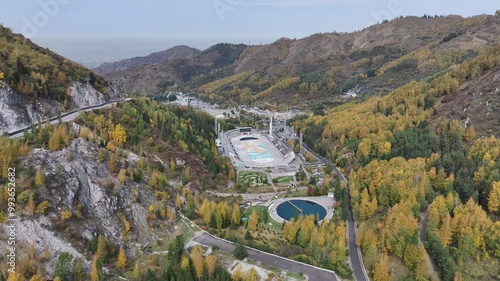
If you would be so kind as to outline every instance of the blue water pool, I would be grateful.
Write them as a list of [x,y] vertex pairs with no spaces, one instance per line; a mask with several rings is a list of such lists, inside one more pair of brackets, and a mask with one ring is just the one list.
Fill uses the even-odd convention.
[[314,215],[319,217],[319,220],[323,220],[327,213],[325,208],[319,204],[307,200],[298,199],[294,200],[290,200],[283,202],[277,206],[276,211],[279,216],[284,219],[288,221],[293,217],[297,217],[302,214],[303,216]]

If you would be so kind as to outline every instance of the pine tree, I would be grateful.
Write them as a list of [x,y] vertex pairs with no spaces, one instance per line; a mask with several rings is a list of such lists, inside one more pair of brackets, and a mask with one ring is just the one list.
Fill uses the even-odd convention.
[[493,182],[493,185],[490,191],[490,193],[488,197],[488,210],[491,212],[496,212],[500,211],[500,181],[495,181],[497,182]]
[[245,275],[244,281],[259,281],[259,276],[256,270],[252,267]]
[[243,265],[239,264],[238,265],[232,274],[232,278],[234,281],[238,281],[242,280],[243,277],[242,266]]
[[191,259],[193,263],[193,267],[194,266],[197,278],[200,279],[203,277],[204,263],[204,259],[202,249],[199,245],[196,245],[193,249],[191,255]]
[[91,281],[99,281],[103,280],[102,277],[102,264],[98,256],[96,255],[95,254],[91,267]]
[[120,249],[116,263],[116,267],[121,270],[123,270],[125,267],[127,262],[127,258],[124,250],[122,245],[122,247],[120,247]]
[[231,220],[234,225],[238,226],[240,224],[241,218],[241,211],[239,205],[235,203],[236,204],[233,204],[232,212],[231,216]]
[[108,161],[108,169],[113,173],[117,171],[117,158],[115,154],[113,153],[111,153],[111,154]]
[[217,257],[212,255],[208,255],[205,259],[205,265],[207,269],[208,274],[211,275],[212,275],[215,269],[216,264],[217,260]]
[[189,268],[189,259],[187,257],[183,256],[181,260],[181,267],[184,271],[185,270]]
[[120,169],[120,171],[118,175],[118,180],[122,186],[125,182],[127,177],[126,176],[126,170],[124,169]]
[[35,177],[35,184],[37,187],[41,187],[44,183],[45,181],[45,177],[43,173],[40,169],[37,169]]
[[102,260],[106,260],[107,256],[106,246],[106,242],[105,237],[101,234],[99,234],[98,238],[97,249],[95,255],[98,259]]
[[373,274],[374,278],[374,281],[385,281],[390,280],[389,274],[389,270],[388,259],[387,255],[384,253],[377,264],[375,266]]
[[258,216],[255,210],[254,209],[249,219],[248,224],[248,229],[252,231],[256,231],[257,230],[258,220]]

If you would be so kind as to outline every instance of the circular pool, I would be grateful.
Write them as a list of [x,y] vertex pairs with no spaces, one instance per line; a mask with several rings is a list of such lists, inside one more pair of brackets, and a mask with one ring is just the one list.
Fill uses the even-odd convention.
[[285,220],[288,221],[292,218],[297,217],[300,215],[306,216],[313,215],[318,216],[320,221],[324,219],[327,213],[326,209],[321,205],[317,203],[308,200],[298,199],[293,200],[288,200],[281,203],[277,206],[276,211],[278,215]]

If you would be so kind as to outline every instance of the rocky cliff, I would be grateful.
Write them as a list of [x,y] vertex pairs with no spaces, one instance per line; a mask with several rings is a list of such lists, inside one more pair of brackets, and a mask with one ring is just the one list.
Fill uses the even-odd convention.
[[69,88],[69,92],[70,96],[68,104],[64,108],[64,103],[47,96],[40,96],[36,98],[28,95],[20,94],[6,84],[0,85],[0,133],[5,132],[11,132],[25,128],[41,120],[43,121],[51,118],[56,117],[60,114],[76,109],[89,106],[99,105],[108,101],[122,99],[122,96],[111,87],[108,90],[108,94],[106,95],[98,91],[89,84],[77,82],[72,82]]
[[[153,229],[148,226],[148,207],[154,200],[154,194],[152,190],[127,178],[123,184],[119,183],[116,176],[108,170],[106,163],[98,160],[99,146],[83,139],[79,138],[72,141],[68,147],[60,151],[51,151],[43,149],[35,149],[29,154],[19,160],[19,170],[41,170],[45,177],[44,185],[37,188],[35,197],[37,205],[43,202],[48,202],[48,208],[44,215],[31,217],[24,213],[18,212],[22,217],[17,226],[17,241],[19,245],[34,244],[38,252],[49,248],[53,257],[57,257],[61,252],[69,252],[75,257],[85,258],[90,256],[88,245],[100,234],[104,235],[109,242],[116,246],[124,246],[130,257],[135,255],[136,250],[142,250],[139,246],[159,239],[168,233],[168,228],[159,228]],[[123,152],[124,158],[128,165],[134,166],[140,157],[130,152]],[[63,210],[71,212],[73,216],[66,220],[61,221],[61,214]],[[52,258],[46,265],[47,271],[50,272],[56,259]],[[0,233],[7,233],[6,224],[0,224]],[[1,239],[0,248],[6,247],[6,239]],[[125,221],[130,223],[128,233]]]

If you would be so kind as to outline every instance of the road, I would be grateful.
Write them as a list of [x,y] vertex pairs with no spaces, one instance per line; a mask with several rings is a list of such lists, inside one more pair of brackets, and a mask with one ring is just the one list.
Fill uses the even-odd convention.
[[[99,105],[84,107],[85,108],[76,109],[70,112],[62,114],[60,117],[54,117],[43,121],[43,125],[47,120],[52,124],[57,124],[60,122],[59,119],[63,122],[68,122],[72,121],[77,118],[80,112],[82,111],[86,112],[94,110],[99,109],[110,107],[115,105],[120,102],[125,101],[129,101],[133,98],[128,98],[126,99],[118,100],[114,101],[110,101]],[[13,139],[23,137],[25,130],[31,129],[33,126],[37,126],[34,124],[28,127],[9,133],[9,138]]]
[[[347,224],[349,256],[351,270],[353,271],[353,275],[356,281],[369,281],[369,278],[363,263],[361,250],[356,244],[356,235],[357,235],[355,222],[352,210],[350,193],[348,188],[347,197],[347,209],[348,213]],[[322,157],[316,153],[311,149],[304,145],[301,147],[308,152],[313,154],[317,159],[327,165],[331,165],[336,173],[342,180],[348,184],[348,180],[346,178],[338,169],[335,165],[328,160]]]
[[[317,281],[340,280],[335,274],[334,272],[309,265],[291,260],[268,253],[256,250],[251,248],[247,248],[247,257],[261,262],[265,264],[281,268],[296,273],[301,273],[307,276],[309,281]],[[214,246],[225,252],[234,252],[235,246],[232,242],[211,236],[205,232],[202,232],[190,240],[206,246]]]

